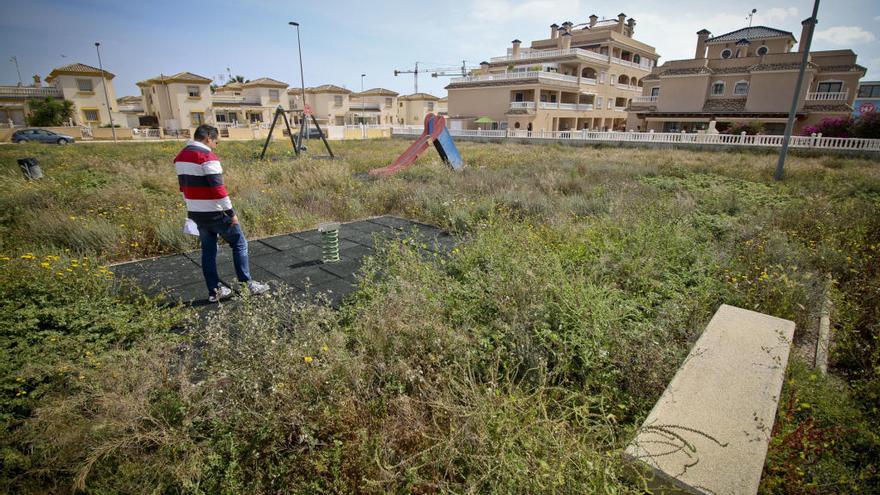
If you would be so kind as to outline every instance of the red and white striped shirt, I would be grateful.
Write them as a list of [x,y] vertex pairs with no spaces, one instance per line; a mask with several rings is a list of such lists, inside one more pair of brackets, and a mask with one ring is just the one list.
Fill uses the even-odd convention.
[[197,141],[189,141],[175,158],[175,165],[181,191],[186,201],[188,217],[199,223],[204,223],[222,220],[224,216],[229,217],[233,216],[232,204],[223,181],[222,168],[219,159],[208,146]]

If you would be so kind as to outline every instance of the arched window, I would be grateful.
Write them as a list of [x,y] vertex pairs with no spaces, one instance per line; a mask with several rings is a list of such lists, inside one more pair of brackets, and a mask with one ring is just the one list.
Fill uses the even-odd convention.
[[587,67],[589,68],[584,68],[581,74],[581,77],[591,79],[595,79],[597,78],[597,74],[595,70],[591,68]]
[[725,48],[721,53],[721,58],[726,59],[732,58],[731,57],[733,53],[729,48]]
[[633,62],[635,63],[639,63],[641,62],[641,58],[640,55],[636,54],[633,57]]
[[741,80],[736,82],[733,95],[738,96],[742,96],[748,94],[749,83],[745,80]]
[[720,81],[717,81],[712,84],[711,91],[711,95],[714,96],[720,96],[724,94],[724,90],[725,86],[724,82]]
[[515,122],[514,127],[515,129],[519,129],[520,127],[520,122]]
[[643,87],[643,80],[638,80],[637,86],[639,87]]
[[629,84],[629,77],[625,75],[620,75],[617,82],[620,84],[626,85]]
[[761,56],[765,55],[769,52],[769,48],[766,46],[761,46],[756,50],[757,55]]

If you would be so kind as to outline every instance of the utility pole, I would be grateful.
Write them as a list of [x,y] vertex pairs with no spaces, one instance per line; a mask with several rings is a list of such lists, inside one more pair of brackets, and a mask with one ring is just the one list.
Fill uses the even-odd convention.
[[99,48],[100,44],[99,42],[95,42],[96,51],[98,56],[99,63],[99,67],[101,71],[101,79],[110,122],[111,130],[114,142],[117,143],[117,136],[115,130],[115,125],[113,121],[112,113],[112,109],[106,84],[106,75],[103,69]]
[[17,72],[19,81],[19,86],[23,86],[23,84],[20,72],[19,64],[16,56],[11,56],[10,61],[14,63],[16,67]]
[[300,137],[297,146],[301,148],[303,137],[308,138],[308,133],[305,132],[305,127],[307,123],[307,117],[306,110],[307,108],[304,81],[304,76],[301,45],[300,32],[300,24],[297,22],[291,21],[287,24],[296,27],[300,69],[301,77],[301,94],[303,109],[303,117],[300,123]]
[[[361,124],[364,124],[364,111],[365,113],[364,104],[364,99],[362,95],[361,97]],[[361,76],[361,93],[363,93],[364,89],[364,83],[363,85],[365,75],[367,74],[362,73]]]
[[789,114],[782,145],[777,165],[774,176],[774,180],[781,181],[784,176],[784,166],[790,139],[792,133],[805,72],[809,57],[811,43],[817,20],[817,14],[819,6],[819,0],[814,0],[814,4],[811,17],[803,22],[810,25],[805,39],[800,40],[803,45],[803,54]]

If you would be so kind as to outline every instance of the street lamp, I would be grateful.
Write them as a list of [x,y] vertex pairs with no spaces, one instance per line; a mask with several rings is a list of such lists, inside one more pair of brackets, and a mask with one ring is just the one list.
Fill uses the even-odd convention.
[[112,112],[112,108],[110,104],[109,95],[107,90],[106,81],[106,76],[104,72],[101,59],[99,45],[100,47],[100,42],[95,42],[95,45],[99,63],[99,67],[101,71],[101,79],[107,108],[110,121],[111,131],[113,138],[115,144],[117,142],[117,138],[115,130],[115,126],[113,121]]
[[304,134],[308,138],[304,131],[306,120],[306,104],[304,80],[301,45],[300,32],[300,25],[298,22],[290,21],[289,25],[296,27],[297,33],[297,38],[299,57],[299,61],[301,77],[301,87],[302,91],[301,95],[303,108],[303,118],[300,124],[300,138],[299,145],[301,145]]
[[[361,124],[364,124],[365,119],[364,114],[365,111],[364,106],[364,102],[363,95],[361,95]],[[364,83],[363,85],[365,75],[367,74],[361,74],[361,93],[363,93],[364,89]]]

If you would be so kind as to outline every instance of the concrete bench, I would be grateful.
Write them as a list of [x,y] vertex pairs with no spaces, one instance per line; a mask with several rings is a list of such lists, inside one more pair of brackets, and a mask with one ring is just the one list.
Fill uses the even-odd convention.
[[783,382],[795,325],[790,321],[722,304],[625,451],[623,455],[645,474],[650,488],[658,493],[714,494],[755,494],[758,488]]

